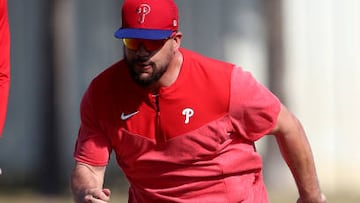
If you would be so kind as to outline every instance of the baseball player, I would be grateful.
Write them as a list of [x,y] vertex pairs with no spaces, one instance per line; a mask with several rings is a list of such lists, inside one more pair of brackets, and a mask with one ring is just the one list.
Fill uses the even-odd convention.
[[75,163],[71,179],[71,188],[76,202],[110,202],[110,190],[103,187],[105,170],[111,153],[115,153],[117,162],[129,182],[128,203],[152,203],[173,202],[188,203],[201,202],[222,203],[226,202],[237,203],[268,203],[268,198],[262,175],[262,163],[260,155],[256,151],[254,142],[267,135],[274,135],[284,158],[294,176],[299,192],[298,203],[325,203],[326,199],[319,186],[311,150],[302,126],[293,114],[266,88],[254,79],[251,74],[233,64],[203,56],[180,46],[183,34],[179,30],[178,10],[173,0],[125,0],[122,9],[122,26],[115,32],[115,36],[121,40],[124,46],[124,58],[117,62],[94,78],[83,97],[81,104],[81,123],[74,153]]

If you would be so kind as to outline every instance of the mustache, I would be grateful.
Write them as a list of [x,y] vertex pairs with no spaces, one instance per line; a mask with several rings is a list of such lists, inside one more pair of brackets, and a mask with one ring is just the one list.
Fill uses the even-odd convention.
[[153,63],[151,60],[150,62],[148,58],[137,58],[139,59],[134,59],[133,62],[134,64],[143,65],[152,65]]
[[155,62],[152,61],[147,58],[142,57],[138,57],[130,60],[127,58],[126,57],[126,61],[129,67],[132,71],[135,71],[135,67],[141,67],[150,66],[154,67],[156,66]]
[[136,63],[142,63],[149,62],[150,64],[149,59],[151,58],[147,57],[136,57],[133,61]]
[[135,65],[144,66],[152,65],[151,66],[155,65],[156,64],[152,61],[148,59],[150,58],[136,58],[132,60],[131,63]]

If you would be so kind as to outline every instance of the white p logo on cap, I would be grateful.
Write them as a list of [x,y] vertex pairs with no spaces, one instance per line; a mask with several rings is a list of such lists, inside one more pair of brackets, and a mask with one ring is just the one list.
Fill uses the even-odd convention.
[[147,4],[142,4],[138,7],[137,12],[139,15],[138,22],[142,24],[143,22],[144,24],[145,20],[146,15],[150,13],[151,9],[151,7]]

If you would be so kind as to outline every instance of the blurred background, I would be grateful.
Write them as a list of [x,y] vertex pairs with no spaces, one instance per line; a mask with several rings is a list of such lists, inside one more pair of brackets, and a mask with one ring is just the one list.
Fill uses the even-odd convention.
[[[360,110],[360,0],[207,0],[185,1],[177,0],[180,17],[180,29],[184,34],[182,46],[199,52],[205,55],[234,63],[253,73],[258,80],[267,86],[298,116],[307,132],[314,154],[320,183],[330,202],[360,202],[360,156],[357,150],[360,140],[358,129]],[[81,98],[92,78],[122,57],[122,42],[113,37],[113,33],[120,25],[120,0],[8,0],[8,8],[11,31],[11,86],[7,118],[3,135],[0,141],[0,202],[71,202],[68,182],[73,163],[72,154],[79,124],[79,106]],[[265,179],[270,195],[271,203],[294,202],[297,197],[295,184],[287,167],[281,157],[273,139],[269,137],[256,143],[263,158]],[[106,176],[105,184],[113,190],[114,202],[127,202],[127,183],[112,157]]]

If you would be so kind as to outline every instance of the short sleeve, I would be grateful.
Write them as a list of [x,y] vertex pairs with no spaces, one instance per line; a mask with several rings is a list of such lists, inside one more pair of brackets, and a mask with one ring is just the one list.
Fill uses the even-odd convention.
[[255,141],[267,134],[275,127],[280,110],[281,104],[278,98],[273,93],[260,83],[249,73],[238,67],[234,69],[232,73],[231,86],[230,108],[229,109],[233,124],[242,137],[251,141]]
[[75,160],[86,163],[91,165],[100,166],[104,166],[108,163],[111,151],[111,145],[109,140],[104,131],[101,127],[99,119],[96,112],[96,108],[94,104],[95,100],[92,98],[91,91],[91,85],[82,99],[80,110],[80,114],[81,122],[75,147],[74,156]]

